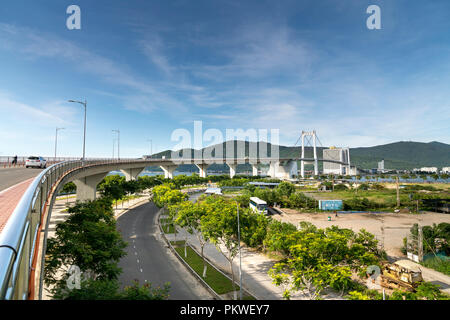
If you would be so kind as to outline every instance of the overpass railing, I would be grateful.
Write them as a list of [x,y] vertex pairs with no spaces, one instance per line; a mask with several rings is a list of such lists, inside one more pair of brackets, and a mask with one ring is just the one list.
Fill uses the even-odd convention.
[[122,160],[106,159],[104,160],[88,160],[68,161],[55,164],[43,171],[35,178],[22,197],[0,234],[0,299],[6,299],[23,300],[28,299],[30,292],[30,284],[34,287],[34,280],[35,256],[39,249],[39,234],[41,227],[46,224],[43,220],[47,206],[52,204],[50,196],[54,194],[60,184],[64,179],[78,171],[87,169],[89,167],[111,163],[119,164],[122,163],[132,163],[138,161],[127,159]]

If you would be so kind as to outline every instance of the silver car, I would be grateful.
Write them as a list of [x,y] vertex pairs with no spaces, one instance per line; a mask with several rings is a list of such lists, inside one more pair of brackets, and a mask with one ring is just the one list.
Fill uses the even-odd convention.
[[27,168],[31,167],[46,168],[47,161],[43,157],[31,156],[29,157],[28,157],[25,163],[25,167]]

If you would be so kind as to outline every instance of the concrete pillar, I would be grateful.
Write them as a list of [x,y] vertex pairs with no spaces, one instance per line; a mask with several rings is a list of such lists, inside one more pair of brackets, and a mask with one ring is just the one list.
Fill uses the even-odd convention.
[[161,165],[162,170],[164,171],[165,177],[166,178],[172,179],[173,177],[173,172],[175,171],[178,166],[172,165],[169,166]]
[[228,164],[227,162],[228,167],[229,165],[230,171],[230,178],[233,178],[236,174],[236,172],[237,164]]
[[270,162],[270,164],[269,169],[267,174],[272,178],[276,178],[277,172],[279,170],[277,170],[279,166],[279,162]]
[[81,178],[73,181],[77,188],[77,201],[95,200],[96,198],[97,186],[104,178],[109,172],[102,173],[93,175]]
[[135,180],[136,180],[138,176],[145,168],[145,167],[141,168],[137,168],[123,169],[119,170],[125,175],[126,181]]
[[279,178],[284,179],[292,179],[297,175],[298,171],[297,161],[293,160],[290,160],[280,164],[278,168],[276,176]]
[[209,165],[210,164],[196,164],[196,165],[199,169],[199,176],[203,178],[206,178],[207,174],[207,172],[206,171]]
[[256,165],[252,165],[252,175],[254,176],[258,176],[258,166]]

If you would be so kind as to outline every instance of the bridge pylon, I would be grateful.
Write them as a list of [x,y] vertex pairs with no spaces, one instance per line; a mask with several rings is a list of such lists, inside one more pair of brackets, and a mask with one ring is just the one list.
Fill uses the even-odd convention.
[[305,161],[303,160],[305,157],[305,137],[307,138],[310,143],[312,138],[312,144],[314,156],[314,175],[317,176],[319,175],[318,161],[317,152],[317,142],[316,144],[317,138],[316,131],[314,130],[309,132],[305,131],[302,131],[301,140],[302,144],[301,165],[301,175],[303,179],[305,176],[304,167]]

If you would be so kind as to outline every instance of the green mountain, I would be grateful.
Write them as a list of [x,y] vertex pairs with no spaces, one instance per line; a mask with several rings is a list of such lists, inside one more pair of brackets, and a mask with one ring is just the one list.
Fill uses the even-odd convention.
[[[438,142],[423,143],[417,142],[402,142],[404,141],[371,147],[350,148],[350,154],[351,164],[363,169],[377,168],[377,163],[384,159],[386,169],[410,169],[428,166],[442,168],[450,165],[450,145]],[[300,157],[301,153],[301,147],[279,146],[279,152],[280,158]],[[261,146],[267,148],[270,157],[271,143],[259,143],[239,141],[245,145],[245,156],[249,156],[249,151],[250,145],[256,146],[258,151]],[[155,159],[164,156],[168,160],[171,156],[171,151],[167,150],[154,155]],[[227,165],[212,165],[209,170],[228,171]],[[234,143],[235,155],[237,148],[237,141],[230,141],[222,144],[223,155],[226,156],[226,143]],[[313,147],[305,147],[305,157],[313,157]],[[210,154],[214,157],[215,153],[210,151],[218,145],[201,149],[206,154]],[[182,169],[188,171],[197,171],[196,166],[185,165]],[[243,165],[239,167],[239,172],[252,170],[249,165]],[[322,153],[323,147],[317,148],[318,157],[322,159]],[[194,149],[186,149],[185,152],[190,152],[192,157],[194,156]]]
[[436,167],[440,168],[450,166],[450,145],[437,142],[424,143],[416,142],[406,142],[403,141],[394,143],[366,148],[352,148],[350,151],[351,162],[362,168],[376,168],[378,161],[385,159],[385,169],[410,169],[424,167]]

